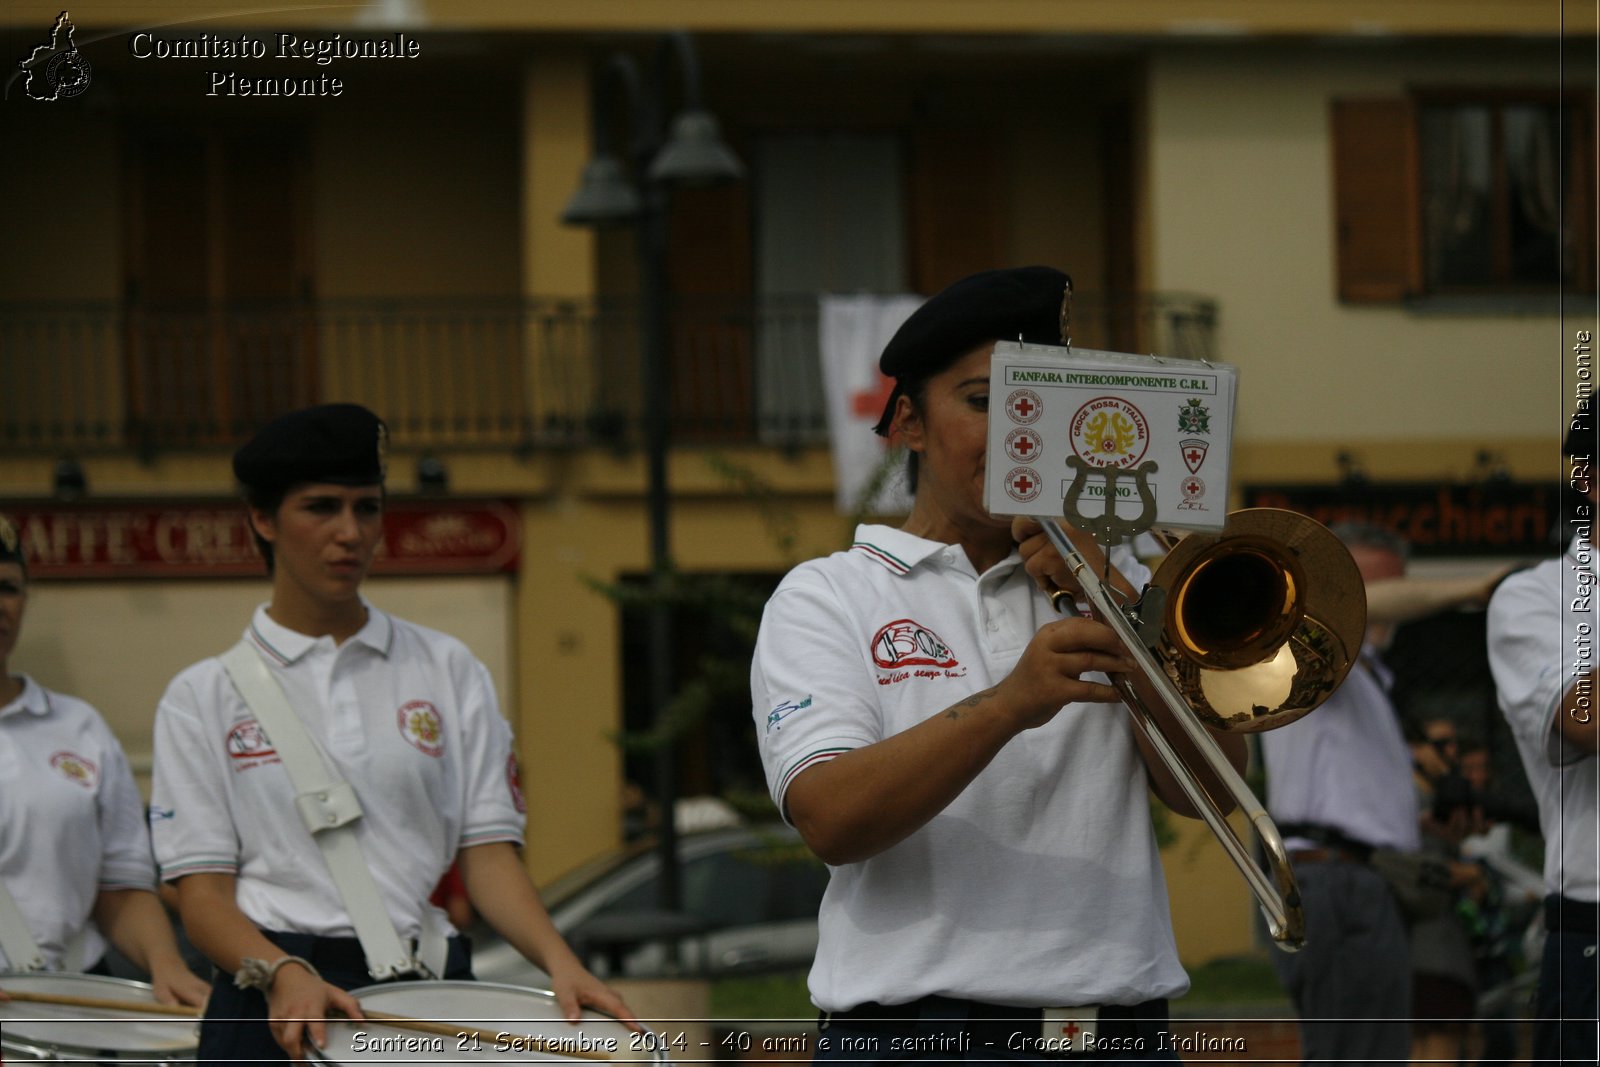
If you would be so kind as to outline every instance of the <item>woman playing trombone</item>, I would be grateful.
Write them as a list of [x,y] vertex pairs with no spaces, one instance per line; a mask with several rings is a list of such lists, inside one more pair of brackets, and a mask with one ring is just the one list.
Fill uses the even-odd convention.
[[[887,346],[879,367],[897,383],[877,431],[897,433],[910,453],[913,508],[902,526],[862,525],[850,550],[801,565],[784,580],[765,610],[752,673],[754,712],[771,795],[815,853],[835,868],[820,910],[820,944],[810,979],[811,998],[823,1010],[818,1058],[852,1060],[893,1058],[988,1059],[1089,1051],[1120,1059],[1177,1060],[1164,1033],[1168,998],[1184,992],[1147,799],[1150,787],[1177,810],[1187,808],[1167,768],[1145,755],[1106,675],[1134,670],[1114,631],[1095,620],[1057,616],[1041,585],[1075,589],[1065,565],[1034,524],[995,518],[983,506],[990,352],[999,337],[1055,344],[1066,275],[1044,267],[982,273],[956,283],[915,311]],[[1130,556],[1109,578],[1130,595],[1148,575]],[[1243,741],[1229,737],[1223,747],[1236,766],[1244,763]],[[1086,537],[1080,547],[1097,567],[1105,558]]]

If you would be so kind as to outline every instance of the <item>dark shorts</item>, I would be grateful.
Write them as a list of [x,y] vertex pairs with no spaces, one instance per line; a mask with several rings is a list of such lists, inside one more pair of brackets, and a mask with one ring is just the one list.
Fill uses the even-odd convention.
[[[226,1063],[233,1067],[252,1065],[281,1065],[290,1061],[269,1031],[266,996],[258,989],[237,989],[232,975],[218,971],[214,977],[211,995],[202,1021],[197,1059],[199,1063]],[[308,935],[262,931],[288,955],[299,956],[311,962],[326,982],[347,990],[378,984],[368,972],[358,941],[346,938],[321,938]],[[472,980],[470,942],[460,936],[450,939],[445,979]]]

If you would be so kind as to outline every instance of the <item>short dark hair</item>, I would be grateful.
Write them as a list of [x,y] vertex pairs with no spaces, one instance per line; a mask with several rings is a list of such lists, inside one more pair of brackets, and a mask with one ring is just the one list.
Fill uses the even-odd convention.
[[243,486],[243,495],[247,510],[247,522],[257,550],[264,562],[267,575],[272,577],[275,567],[275,558],[272,543],[261,536],[253,523],[253,512],[258,511],[275,516],[279,508],[293,486],[283,485]]

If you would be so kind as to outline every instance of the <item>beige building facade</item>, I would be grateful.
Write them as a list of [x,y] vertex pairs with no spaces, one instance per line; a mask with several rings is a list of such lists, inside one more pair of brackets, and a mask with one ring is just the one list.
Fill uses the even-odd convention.
[[[0,217],[0,508],[49,506],[58,462],[70,456],[85,473],[89,502],[230,501],[229,441],[278,410],[325,399],[367,402],[392,426],[391,493],[424,499],[417,460],[442,463],[450,497],[510,502],[522,547],[513,571],[374,578],[369,593],[378,605],[464,637],[491,668],[518,736],[529,806],[529,868],[545,879],[619,843],[626,765],[615,741],[645,670],[615,601],[595,588],[650,570],[633,234],[561,225],[560,215],[593,148],[594,90],[610,52],[629,52],[654,90],[655,39],[667,27],[695,32],[706,104],[748,171],[739,185],[676,194],[668,223],[674,408],[670,540],[678,569],[770,581],[798,560],[848,544],[849,519],[837,511],[816,367],[815,296],[828,291],[929,292],[975,269],[1043,261],[1071,271],[1082,297],[1084,344],[1168,353],[1179,333],[1240,370],[1235,483],[1336,483],[1342,454],[1374,480],[1468,484],[1488,467],[1517,481],[1555,480],[1562,423],[1575,395],[1574,343],[1595,324],[1593,14],[1557,4],[1172,2],[678,0],[408,3],[192,20],[182,5],[79,4],[70,13],[93,78],[79,97],[35,101],[13,80],[0,111]],[[15,665],[102,708],[140,767],[148,766],[150,716],[168,677],[231,641],[265,588],[257,579],[152,576],[39,582]],[[1451,106],[1494,117],[1557,108],[1561,147],[1538,158],[1557,168],[1559,279],[1516,273],[1517,232],[1486,238],[1489,276],[1463,283],[1439,272],[1441,240],[1428,213],[1430,123]],[[1361,227],[1339,205],[1369,200],[1334,118],[1343,101],[1386,101],[1408,118],[1391,183],[1412,191],[1398,287],[1373,298],[1354,278]],[[1249,899],[1204,831],[1189,832],[1167,852],[1185,961],[1198,962],[1255,944]],[[277,36],[416,41],[418,58],[303,61],[160,56],[206,33],[276,44]],[[0,38],[19,58],[48,37],[56,10],[8,7]],[[209,96],[221,69],[278,84],[279,95]],[[1511,206],[1506,145],[1490,140],[1484,189]],[[723,787],[712,758],[690,752],[683,767],[688,790]],[[282,84],[335,75],[340,95],[282,95]],[[630,124],[601,110],[622,146]],[[750,730],[730,707],[722,734]]]

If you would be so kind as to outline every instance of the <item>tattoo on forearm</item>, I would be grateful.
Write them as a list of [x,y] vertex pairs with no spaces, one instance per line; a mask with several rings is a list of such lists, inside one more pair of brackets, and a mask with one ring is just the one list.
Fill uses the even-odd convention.
[[984,701],[989,699],[995,694],[995,686],[973,694],[949,708],[945,714],[946,718],[954,720],[961,718],[963,713],[961,709],[975,707]]

